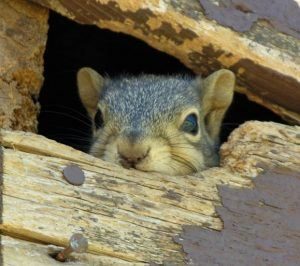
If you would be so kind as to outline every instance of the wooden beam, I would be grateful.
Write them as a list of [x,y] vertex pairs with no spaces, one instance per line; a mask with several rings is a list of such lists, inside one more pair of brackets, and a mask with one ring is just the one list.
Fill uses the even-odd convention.
[[[213,168],[193,176],[174,177],[165,175],[145,173],[133,170],[127,170],[88,155],[43,137],[29,133],[0,130],[0,140],[3,162],[2,191],[2,222],[0,229],[2,234],[13,238],[18,242],[20,238],[28,242],[21,242],[21,250],[29,250],[33,243],[41,243],[33,248],[32,252],[44,257],[45,265],[51,265],[48,254],[40,244],[66,246],[71,235],[77,231],[88,237],[89,245],[88,252],[82,257],[78,256],[72,259],[84,264],[90,255],[95,263],[109,265],[129,264],[162,263],[182,266],[186,258],[180,245],[174,242],[174,238],[182,232],[182,227],[188,225],[196,225],[201,228],[213,229],[219,232],[224,226],[215,208],[222,205],[217,186],[221,184],[233,188],[252,188],[251,179],[264,170],[259,164],[264,164],[300,169],[300,127],[293,127],[272,123],[248,122],[234,132],[227,143],[222,148],[222,167]],[[63,169],[69,164],[76,164],[85,172],[86,180],[82,186],[72,186],[63,177]],[[11,250],[14,246],[9,239],[7,246]],[[27,254],[20,252],[28,261]]]
[[0,2],[0,69],[0,127],[8,129],[30,131],[36,132],[37,128],[37,115],[39,110],[39,106],[37,100],[43,80],[43,54],[46,46],[48,27],[48,10],[33,3],[23,0],[4,0]]
[[[204,1],[197,1],[183,0],[179,1],[135,0],[130,1],[124,0],[71,0],[67,1],[57,0],[31,0],[82,24],[91,24],[118,32],[129,34],[145,41],[150,45],[175,57],[197,73],[207,74],[222,67],[231,69],[235,72],[238,78],[237,90],[245,94],[251,99],[265,106],[292,123],[300,124],[300,56],[300,40],[284,33],[266,23],[266,19],[254,23],[249,30],[241,33],[219,24],[205,16],[204,7],[210,6],[217,11],[219,7],[213,6],[214,0]],[[294,7],[289,10],[296,11],[299,5],[290,0],[289,4]]]

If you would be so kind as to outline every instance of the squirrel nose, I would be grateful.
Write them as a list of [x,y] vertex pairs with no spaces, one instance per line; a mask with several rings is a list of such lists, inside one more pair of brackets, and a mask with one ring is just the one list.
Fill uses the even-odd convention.
[[135,168],[136,165],[142,161],[148,156],[149,152],[150,149],[146,150],[141,150],[137,151],[136,149],[130,149],[120,150],[118,149],[119,156],[120,158],[120,162],[123,167],[128,169],[131,168]]

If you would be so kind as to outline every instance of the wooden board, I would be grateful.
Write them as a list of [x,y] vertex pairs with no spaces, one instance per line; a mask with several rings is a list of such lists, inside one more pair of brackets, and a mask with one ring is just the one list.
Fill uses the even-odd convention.
[[[181,246],[174,241],[175,237],[181,234],[183,226],[193,225],[222,232],[223,222],[215,207],[223,206],[217,186],[222,185],[233,189],[254,187],[251,180],[260,173],[264,171],[262,165],[286,167],[295,171],[300,170],[300,127],[286,126],[274,123],[248,122],[233,132],[227,144],[222,146],[222,167],[213,168],[193,176],[175,177],[123,169],[63,145],[31,133],[2,131],[0,135],[2,165],[2,215],[1,234],[9,236],[2,239],[3,265],[15,265],[11,254],[16,248],[20,248],[20,256],[24,256],[24,262],[31,266],[28,254],[32,254],[33,258],[39,253],[39,261],[43,261],[42,265],[53,265],[53,260],[49,257],[46,245],[66,246],[72,233],[81,232],[88,238],[89,244],[88,252],[82,256],[71,257],[73,261],[87,266],[90,260],[97,265],[109,265],[161,263],[175,265],[184,265],[185,255]],[[81,186],[72,186],[65,181],[62,172],[65,166],[75,164],[82,168],[86,176],[86,182]]]
[[[205,13],[209,12],[208,7],[212,6],[211,11],[220,11],[213,3],[218,2],[211,0],[181,0],[177,1],[141,0],[70,0],[66,1],[58,0],[31,0],[82,24],[91,24],[118,32],[126,33],[145,41],[150,45],[175,57],[197,73],[202,73],[204,76],[220,68],[228,68],[234,71],[238,78],[237,91],[244,93],[252,100],[265,106],[292,123],[300,124],[300,41],[297,34],[288,35],[287,32],[294,32],[287,30],[282,32],[282,27],[272,27],[266,18],[258,19],[248,31],[238,32],[228,27],[223,26],[208,18]],[[300,5],[293,0],[285,1],[285,12],[290,11],[285,15],[296,23],[300,13]],[[274,6],[273,11],[279,10],[278,17],[283,15],[279,6],[277,10]],[[243,11],[252,15],[254,13]],[[232,12],[238,12],[234,8]],[[258,6],[260,1],[256,1]],[[277,1],[278,5],[282,1]],[[273,14],[273,19],[277,17]]]

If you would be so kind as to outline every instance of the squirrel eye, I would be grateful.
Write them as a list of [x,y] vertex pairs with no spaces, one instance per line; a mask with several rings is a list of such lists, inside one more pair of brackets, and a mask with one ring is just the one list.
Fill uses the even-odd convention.
[[187,116],[184,121],[181,128],[185,132],[195,135],[198,133],[198,128],[197,115],[195,114],[191,114]]
[[95,115],[95,116],[94,120],[96,129],[98,129],[102,127],[103,127],[103,118],[102,113],[100,109],[98,109]]

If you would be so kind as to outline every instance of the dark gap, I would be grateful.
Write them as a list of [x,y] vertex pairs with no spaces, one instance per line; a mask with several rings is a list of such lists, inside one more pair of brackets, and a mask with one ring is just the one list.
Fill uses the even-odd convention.
[[[85,66],[93,67],[102,74],[107,74],[112,77],[121,73],[137,74],[142,73],[164,74],[181,73],[193,73],[176,59],[166,54],[152,48],[145,43],[128,35],[100,29],[94,26],[80,25],[57,14],[51,12],[49,22],[50,26],[47,46],[45,54],[45,81],[39,99],[41,106],[41,112],[39,118],[39,133],[47,137],[81,150],[86,151],[91,137],[90,123],[77,95],[76,80],[76,73],[79,68]],[[242,123],[248,120],[274,121],[283,122],[279,117],[263,107],[247,100],[244,95],[235,95],[235,100],[226,117],[222,129],[221,138],[224,142],[231,131]]]
[[236,128],[240,125],[247,121],[253,120],[264,121],[271,121],[280,123],[287,124],[287,122],[283,120],[276,114],[260,105],[248,100],[246,96],[242,94],[235,93],[233,102],[229,109],[223,122],[221,133],[221,142],[226,141],[229,134]]

